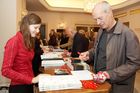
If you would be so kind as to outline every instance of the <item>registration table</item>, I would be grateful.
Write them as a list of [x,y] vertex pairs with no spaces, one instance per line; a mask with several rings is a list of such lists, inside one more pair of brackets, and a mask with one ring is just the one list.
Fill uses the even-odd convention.
[[[79,89],[73,89],[59,90],[55,90],[49,91],[39,92],[42,93],[109,93],[110,89],[111,89],[111,85],[107,82],[106,82],[102,84],[99,84],[97,88],[95,89],[87,89],[83,88]],[[44,66],[43,73],[48,74],[54,75],[55,73],[55,69],[61,69],[59,68],[68,69],[68,72],[70,72],[70,71],[69,67],[65,64],[64,66],[58,67],[49,67],[45,68]],[[50,57],[50,54],[49,55]]]
[[105,82],[105,83],[99,86],[96,90],[88,89],[71,89],[63,90],[51,91],[43,92],[46,93],[109,93],[109,91],[111,87],[109,83]]
[[[109,91],[111,87],[111,85],[107,82],[104,83],[99,85],[96,90],[90,89],[83,89],[85,88],[79,89],[74,89],[60,90],[55,90],[51,91],[41,92],[39,93],[109,93]],[[54,69],[56,68],[45,68],[44,71],[44,73],[48,74],[52,74],[53,76],[54,72]]]

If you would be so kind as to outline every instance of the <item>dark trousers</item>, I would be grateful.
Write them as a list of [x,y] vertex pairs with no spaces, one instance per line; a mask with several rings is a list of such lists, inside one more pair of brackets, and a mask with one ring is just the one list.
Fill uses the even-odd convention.
[[10,85],[9,89],[9,93],[33,93],[33,85]]

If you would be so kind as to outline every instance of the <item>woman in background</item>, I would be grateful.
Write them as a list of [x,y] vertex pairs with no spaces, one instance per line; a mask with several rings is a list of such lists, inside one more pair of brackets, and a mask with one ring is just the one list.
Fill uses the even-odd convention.
[[50,38],[48,42],[48,45],[55,47],[59,46],[58,45],[57,41],[58,43],[57,34],[54,29],[51,29],[49,36]]
[[89,41],[87,37],[85,35],[85,30],[81,29],[82,30],[77,31],[74,36],[73,38],[73,42],[71,52],[72,52],[71,55],[73,57],[79,57],[79,53],[87,51],[89,46]]
[[36,77],[34,77],[32,67],[32,60],[34,56],[34,45],[36,33],[40,32],[39,31],[40,25],[41,25],[41,21],[40,17],[35,14],[32,13],[25,16],[22,20],[20,26],[20,31],[16,33],[17,34],[10,39],[9,39],[5,47],[4,57],[3,61],[2,70],[2,75],[10,79],[11,79],[11,83],[9,89],[9,93],[33,93],[33,85],[34,83],[38,83],[38,76]]
[[[68,43],[69,37],[65,34],[65,30],[61,33],[60,40],[60,46],[64,44]],[[64,47],[64,48],[61,49],[67,49],[68,51],[68,47]]]
[[32,62],[32,66],[34,74],[34,76],[36,76],[42,72],[39,70],[41,67],[41,56],[43,53],[43,51],[41,47],[39,46],[42,45],[43,46],[44,45],[41,39],[41,34],[39,33],[36,34],[35,42],[34,55],[33,61]]

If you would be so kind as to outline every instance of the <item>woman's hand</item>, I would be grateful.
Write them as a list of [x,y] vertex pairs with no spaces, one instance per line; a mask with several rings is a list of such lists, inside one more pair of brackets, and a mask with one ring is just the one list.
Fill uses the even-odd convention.
[[39,77],[43,75],[51,76],[49,75],[51,74],[39,74],[39,75],[35,77],[32,79],[32,83],[34,84],[39,82]]

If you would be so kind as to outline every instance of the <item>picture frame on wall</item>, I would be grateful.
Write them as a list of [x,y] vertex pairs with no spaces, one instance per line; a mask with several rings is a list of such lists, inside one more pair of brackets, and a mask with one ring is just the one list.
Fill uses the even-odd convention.
[[99,26],[90,24],[77,24],[75,25],[76,31],[83,30],[87,32],[87,31],[91,32],[89,31],[98,32],[99,28]]
[[84,30],[86,33],[88,31],[88,27],[84,26],[76,26],[76,31]]
[[75,24],[76,31],[82,30],[86,31],[84,32],[90,31],[90,27],[94,27],[93,26],[92,24]]
[[77,24],[75,25],[76,31],[84,30],[85,31],[87,36],[89,37],[90,41],[92,41],[94,36],[98,31],[100,27],[98,25],[94,24],[95,25],[91,24]]

